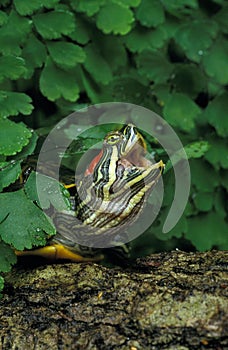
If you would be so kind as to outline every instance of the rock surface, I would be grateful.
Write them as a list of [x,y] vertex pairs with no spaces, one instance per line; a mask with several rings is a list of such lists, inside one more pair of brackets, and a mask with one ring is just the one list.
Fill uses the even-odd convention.
[[84,264],[59,264],[30,267],[17,266],[11,273],[6,276],[6,286],[3,297],[0,301],[0,349],[21,349],[26,350],[39,349],[79,349],[104,350],[117,349],[121,350],[154,349],[184,350],[193,349],[208,349],[219,350],[228,349],[228,252],[187,253],[177,251],[169,253],[154,254],[138,260],[132,264],[131,268],[109,268],[92,263]]

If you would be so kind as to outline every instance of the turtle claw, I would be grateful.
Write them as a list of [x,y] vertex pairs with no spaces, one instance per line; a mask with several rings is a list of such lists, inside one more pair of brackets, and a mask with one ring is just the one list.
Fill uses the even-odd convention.
[[18,256],[38,256],[51,260],[68,260],[74,262],[96,262],[100,261],[105,257],[101,254],[93,257],[84,257],[68,249],[62,245],[60,244],[53,244],[48,246],[32,250],[18,251],[16,249],[15,254]]

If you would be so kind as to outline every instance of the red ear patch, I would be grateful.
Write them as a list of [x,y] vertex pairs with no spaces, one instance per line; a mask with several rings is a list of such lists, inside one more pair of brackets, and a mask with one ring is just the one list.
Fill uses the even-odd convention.
[[91,162],[86,170],[84,175],[86,176],[92,174],[94,171],[95,167],[101,158],[103,153],[103,150],[101,150],[99,154],[96,156],[95,157]]

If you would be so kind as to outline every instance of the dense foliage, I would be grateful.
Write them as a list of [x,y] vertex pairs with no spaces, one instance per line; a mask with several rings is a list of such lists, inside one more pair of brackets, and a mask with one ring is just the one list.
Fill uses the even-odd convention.
[[[148,108],[163,116],[178,134],[186,148],[191,161],[192,187],[191,194],[185,213],[176,227],[166,235],[161,234],[162,223],[168,212],[173,195],[174,179],[171,171],[165,174],[165,194],[162,211],[155,225],[135,243],[136,254],[161,249],[169,249],[179,246],[178,239],[185,236],[184,246],[205,250],[213,248],[228,249],[227,235],[228,231],[227,217],[228,165],[227,147],[228,125],[226,114],[228,103],[228,94],[225,89],[228,79],[227,59],[228,44],[225,39],[228,32],[227,21],[227,2],[223,0],[86,0],[0,0],[0,168],[0,186],[3,191],[0,195],[0,271],[7,272],[16,259],[12,248],[25,249],[45,244],[46,239],[55,233],[54,227],[38,206],[34,196],[24,188],[10,192],[7,187],[20,177],[22,161],[35,150],[38,136],[45,135],[58,120],[83,106],[96,103],[116,101],[135,103]],[[78,154],[90,147],[89,141],[86,137]],[[102,135],[98,129],[93,137],[98,138]],[[4,280],[0,276],[0,290]],[[137,126],[137,117],[133,121]]]

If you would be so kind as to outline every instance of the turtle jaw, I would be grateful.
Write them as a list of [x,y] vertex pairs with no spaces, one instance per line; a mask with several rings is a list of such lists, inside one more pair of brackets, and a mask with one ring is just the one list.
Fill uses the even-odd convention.
[[127,165],[128,163],[128,166],[134,166],[138,168],[147,168],[151,166],[153,164],[149,160],[145,158],[146,150],[139,142],[135,142],[132,146],[128,153],[123,156],[121,160],[123,162]]
[[122,155],[119,160],[119,163],[123,165],[126,169],[127,168],[135,167],[142,170],[145,170],[150,167],[153,166],[153,163],[145,157],[146,153],[147,150],[146,145],[140,134],[139,134],[137,138],[134,138],[132,142],[128,142],[127,146],[125,147],[125,151]]
[[119,170],[120,177],[126,181],[126,184],[122,186],[127,188],[134,192],[136,188],[137,190],[136,198],[135,200],[137,204],[143,197],[148,195],[156,185],[162,175],[165,165],[161,159],[158,163],[153,163],[147,159],[142,154],[142,147],[138,148],[138,146],[132,150],[128,156],[123,157],[118,161],[118,165],[117,169]]
[[144,139],[133,124],[129,124],[124,128],[123,133],[125,139],[124,146],[123,145],[124,150],[122,152],[120,161],[124,164],[131,166],[134,166],[140,168],[146,168],[152,165],[152,163],[148,160],[145,157],[147,149]]

